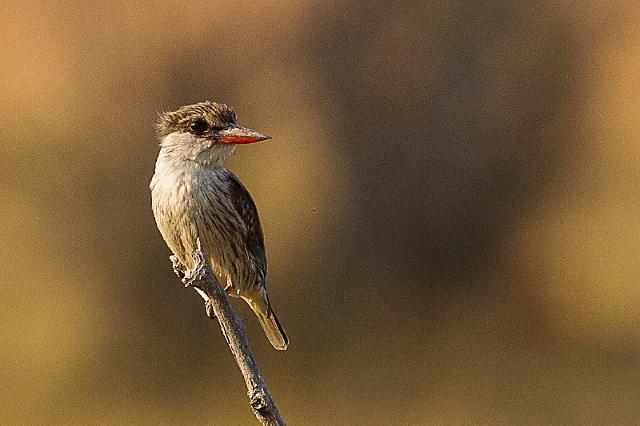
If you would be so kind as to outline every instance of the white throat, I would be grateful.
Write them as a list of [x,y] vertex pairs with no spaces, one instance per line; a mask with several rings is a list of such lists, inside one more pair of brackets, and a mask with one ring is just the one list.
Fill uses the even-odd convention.
[[190,133],[184,132],[174,132],[164,137],[160,143],[161,148],[159,158],[163,156],[165,160],[172,161],[188,161],[197,163],[201,165],[207,165],[215,167],[222,167],[222,162],[235,153],[235,145],[231,144],[215,144],[210,139],[200,138]]

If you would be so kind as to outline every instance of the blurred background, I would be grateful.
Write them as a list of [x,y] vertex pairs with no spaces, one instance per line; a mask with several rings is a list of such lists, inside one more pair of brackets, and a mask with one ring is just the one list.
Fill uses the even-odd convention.
[[199,295],[183,287],[170,269],[169,252],[154,224],[148,187],[158,150],[153,128],[157,112],[208,99],[235,106],[241,124],[273,136],[270,142],[240,148],[228,165],[249,188],[260,210],[267,246],[272,301],[292,340],[288,352],[273,351],[247,307],[235,300],[234,306],[246,322],[253,350],[283,414],[290,424],[484,425],[505,424],[637,424],[640,419],[640,215],[640,31],[638,2],[415,1],[392,5],[382,1],[148,2],[9,2],[3,5],[1,49],[0,256],[2,300],[0,315],[0,422],[4,424],[255,424],[242,379],[216,323],[208,321]]

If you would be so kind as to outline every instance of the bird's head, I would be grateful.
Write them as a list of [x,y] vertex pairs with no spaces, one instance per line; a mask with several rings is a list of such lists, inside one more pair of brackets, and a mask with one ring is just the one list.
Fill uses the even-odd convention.
[[234,153],[236,144],[247,144],[261,141],[271,138],[253,130],[239,126],[236,122],[236,115],[232,108],[224,104],[207,101],[200,103],[184,106],[175,111],[160,114],[156,127],[162,151],[168,156],[174,159],[187,160],[205,164],[220,163]]

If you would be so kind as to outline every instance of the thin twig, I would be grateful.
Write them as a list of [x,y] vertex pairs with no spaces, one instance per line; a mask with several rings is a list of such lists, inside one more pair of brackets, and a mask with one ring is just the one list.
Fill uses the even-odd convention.
[[232,310],[227,296],[207,261],[207,258],[198,239],[197,249],[193,254],[194,268],[188,272],[175,256],[171,256],[174,272],[179,276],[186,287],[192,287],[197,290],[206,298],[206,305],[207,315],[211,318],[217,318],[228,344],[246,383],[251,407],[256,417],[263,425],[276,426],[286,425],[272,397],[267,385],[259,370],[254,357],[250,349],[243,323]]

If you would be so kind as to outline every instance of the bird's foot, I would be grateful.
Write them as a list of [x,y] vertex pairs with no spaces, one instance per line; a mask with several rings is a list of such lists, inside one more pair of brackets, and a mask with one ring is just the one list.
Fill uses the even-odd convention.
[[232,283],[228,283],[224,290],[227,295],[235,297],[238,297],[237,289],[234,287]]

